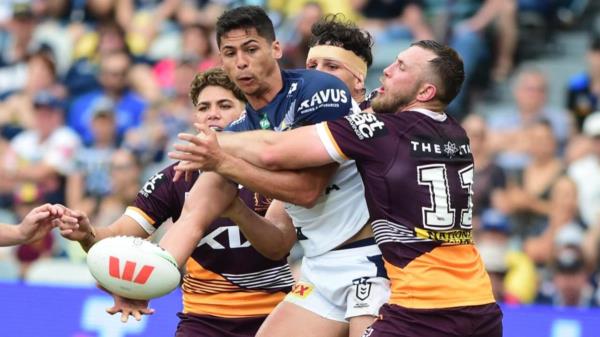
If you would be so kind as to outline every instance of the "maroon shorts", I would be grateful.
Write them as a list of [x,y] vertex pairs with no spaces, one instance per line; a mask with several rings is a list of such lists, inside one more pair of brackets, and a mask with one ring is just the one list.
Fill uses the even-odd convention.
[[496,303],[486,304],[486,305],[462,307],[443,309],[410,309],[395,305],[384,304],[380,310],[380,317],[365,332],[363,337],[482,337],[502,337],[502,312]]
[[242,318],[226,318],[207,315],[198,315],[178,313],[180,320],[174,337],[190,337],[194,336],[211,337],[254,337],[259,328],[267,316]]

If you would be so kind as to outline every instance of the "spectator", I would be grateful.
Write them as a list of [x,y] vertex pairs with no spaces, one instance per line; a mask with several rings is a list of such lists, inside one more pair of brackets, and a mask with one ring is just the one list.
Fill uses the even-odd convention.
[[470,141],[470,147],[474,158],[475,170],[475,180],[473,188],[473,211],[474,223],[477,224],[479,216],[486,210],[491,208],[505,212],[507,212],[508,208],[506,194],[506,176],[504,171],[495,163],[493,154],[490,150],[487,135],[487,127],[482,116],[472,114],[463,121],[462,125],[465,130]]
[[115,117],[118,133],[118,137],[122,137],[128,129],[140,125],[143,119],[144,112],[146,108],[146,102],[136,93],[129,89],[128,80],[128,74],[131,63],[130,57],[125,52],[119,51],[107,55],[101,60],[100,71],[100,81],[102,88],[84,95],[80,97],[73,103],[69,112],[69,125],[77,131],[81,136],[85,144],[89,144],[93,141],[92,137],[91,128],[92,113],[97,105],[108,99],[115,103]]
[[526,254],[538,265],[546,265],[551,257],[555,239],[560,231],[566,227],[573,226],[582,228],[578,210],[577,187],[573,181],[565,176],[561,176],[556,182],[552,188],[549,204],[549,212],[548,221],[542,233],[529,238],[524,242],[523,249]]
[[117,23],[127,31],[127,39],[130,43],[133,55],[145,54],[157,36],[164,30],[167,20],[174,16],[182,0],[146,0],[142,1],[128,0],[120,0],[115,2],[116,14]]
[[32,47],[32,40],[33,34],[36,24],[34,15],[30,2],[19,1],[13,2],[12,13],[12,17],[8,22],[6,32],[0,31],[0,67],[10,65],[14,65],[24,61],[29,52]]
[[362,28],[366,29],[374,36],[375,44],[393,42],[399,40],[424,40],[433,38],[432,33],[423,15],[422,5],[420,1],[408,0],[387,1],[383,0],[351,0],[354,10],[362,15],[364,19],[361,23]]
[[587,64],[588,68],[587,72],[573,76],[569,82],[567,97],[567,107],[575,119],[578,130],[582,127],[585,118],[594,111],[600,109],[599,99],[600,97],[600,31],[592,36],[587,54]]
[[556,141],[549,124],[542,121],[533,125],[526,130],[526,138],[529,146],[528,151],[531,160],[524,170],[515,172],[509,181],[507,192],[508,200],[516,227],[514,233],[524,239],[533,235],[539,235],[547,222],[551,207],[549,201],[552,187],[563,174],[565,169],[561,160],[556,154]]
[[23,184],[33,184],[43,193],[45,201],[52,203],[64,203],[64,178],[73,172],[75,164],[74,157],[80,145],[79,137],[70,129],[64,126],[64,111],[61,100],[48,91],[41,91],[34,97],[34,127],[19,134],[10,142],[10,149],[4,158],[6,166],[0,169],[1,180],[5,190],[12,190]]
[[548,84],[545,75],[537,69],[529,68],[520,71],[514,84],[513,93],[516,105],[512,111],[508,111],[502,114],[494,115],[489,118],[490,140],[493,151],[498,152],[498,164],[508,170],[515,170],[522,169],[527,163],[529,159],[526,148],[529,143],[526,129],[540,120],[546,120],[550,123],[552,131],[558,142],[557,151],[565,145],[570,133],[570,121],[566,112],[547,106],[547,98]]
[[307,55],[310,48],[310,44],[312,37],[311,26],[320,20],[324,13],[319,3],[315,2],[307,2],[302,8],[300,12],[289,23],[290,27],[283,27],[287,34],[283,34],[281,41],[284,45],[284,49],[282,59],[282,64],[284,68],[294,69],[297,68],[305,68]]
[[586,262],[579,243],[571,243],[558,246],[552,258],[552,262],[550,266],[552,273],[550,277],[551,281],[544,284],[536,302],[542,304],[548,304],[556,306],[583,307],[597,307],[599,302],[597,296],[595,296],[595,289],[590,281],[591,277],[590,273],[586,268]]
[[106,101],[105,103],[98,106],[93,113],[92,122],[93,144],[80,150],[77,155],[77,170],[67,178],[67,207],[74,209],[79,209],[87,214],[94,215],[102,199],[111,193],[110,171],[110,161],[113,154],[117,148],[118,140],[116,134],[114,107],[110,101]]
[[115,18],[115,5],[118,1],[110,0],[87,0],[83,1],[75,1],[72,3],[77,7],[73,9],[78,12],[75,17],[82,20],[89,27],[93,27],[99,23],[114,20]]
[[591,148],[592,150],[590,154],[572,163],[568,169],[568,175],[575,181],[578,190],[579,210],[584,223],[589,227],[597,226],[600,215],[600,112],[595,112],[586,118],[583,125],[583,134],[587,137],[591,139],[592,144]]
[[6,101],[0,103],[0,126],[2,126],[4,135],[10,138],[17,132],[25,128],[30,128],[33,126],[34,114],[33,99],[36,93],[43,90],[47,91],[62,99],[66,98],[66,93],[65,89],[57,80],[55,65],[54,60],[50,58],[48,54],[43,52],[37,52],[27,57],[27,75],[25,84],[22,90],[14,93],[8,97]]
[[153,70],[154,75],[163,92],[164,95],[171,97],[177,86],[187,86],[192,80],[182,83],[175,79],[177,70],[181,66],[192,65],[192,77],[195,72],[200,71],[204,71],[217,65],[219,62],[215,57],[210,40],[211,29],[199,24],[190,24],[183,27],[181,37],[181,52],[178,58],[167,58],[160,61],[154,65]]
[[492,283],[494,294],[497,301],[508,304],[529,303],[534,300],[537,290],[537,276],[534,264],[527,256],[520,251],[511,249],[510,222],[506,216],[495,210],[491,209],[482,213],[481,220],[481,227],[477,234],[477,247],[484,262]]
[[169,96],[169,99],[160,101],[150,105],[145,114],[144,122],[137,127],[131,129],[126,133],[123,146],[134,152],[144,164],[161,161],[166,147],[171,140],[175,141],[178,133],[188,130],[191,123],[191,116],[193,116],[194,107],[190,101],[189,96],[189,85],[197,72],[197,62],[194,60],[188,60],[184,59],[177,62],[174,74],[173,87]]
[[129,53],[129,49],[126,43],[125,36],[125,32],[115,21],[108,21],[99,25],[96,32],[90,32],[83,36],[76,44],[74,48],[74,56],[75,60],[68,70],[64,78],[64,82],[68,89],[71,97],[77,97],[100,88],[100,84],[98,80],[99,64],[106,56],[112,53],[121,52]]
[[[462,120],[470,109],[470,98],[474,81],[481,69],[487,69],[486,63],[495,63],[491,71],[483,77],[491,76],[494,80],[501,82],[505,80],[513,69],[513,61],[515,54],[517,40],[516,7],[516,0],[472,0],[464,1],[442,0],[425,0],[427,15],[438,40],[443,41],[457,50],[463,59],[465,67],[465,81],[459,94],[447,109],[450,114]],[[497,31],[494,41],[488,41],[492,27]],[[497,55],[496,59],[490,61],[491,55]],[[493,47],[494,42],[497,42],[497,48]]]
[[119,218],[123,213],[128,205],[131,205],[135,199],[141,187],[140,181],[141,167],[137,158],[129,150],[121,149],[113,153],[110,162],[110,172],[111,190],[110,194],[101,200],[95,217],[91,218],[92,222],[97,226],[107,226]]
[[51,50],[56,64],[57,74],[62,77],[68,69],[72,61],[73,49],[74,43],[80,36],[83,30],[78,28],[78,23],[69,22],[70,15],[73,7],[71,0],[46,0],[44,1],[35,1],[34,10],[39,21],[33,33],[34,46],[44,46]]

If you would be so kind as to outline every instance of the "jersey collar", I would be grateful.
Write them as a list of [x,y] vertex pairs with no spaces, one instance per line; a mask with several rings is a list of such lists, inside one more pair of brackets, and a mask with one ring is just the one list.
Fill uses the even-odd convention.
[[415,108],[410,110],[413,111],[420,113],[440,122],[444,122],[447,118],[448,117],[446,113],[441,113],[434,112],[430,110],[421,108]]

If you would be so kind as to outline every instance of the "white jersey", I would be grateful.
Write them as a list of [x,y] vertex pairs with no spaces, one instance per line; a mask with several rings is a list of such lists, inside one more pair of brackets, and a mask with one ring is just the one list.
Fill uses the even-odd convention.
[[[286,203],[285,208],[288,214],[292,219],[298,234],[298,239],[304,251],[306,257],[318,256],[335,248],[349,239],[361,230],[369,219],[369,214],[364,196],[364,186],[354,161],[347,161],[340,166],[314,207],[309,209],[292,204]],[[353,101],[353,113],[361,112],[357,104]]]

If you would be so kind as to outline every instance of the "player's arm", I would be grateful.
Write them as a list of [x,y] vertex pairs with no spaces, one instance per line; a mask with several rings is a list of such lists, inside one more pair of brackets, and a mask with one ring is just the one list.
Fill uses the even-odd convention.
[[244,235],[251,243],[254,248],[265,257],[274,260],[279,260],[285,258],[289,253],[296,240],[296,233],[291,219],[285,211],[283,202],[276,200],[272,202],[264,218],[251,210],[241,199],[237,198],[222,215],[229,218],[236,223]]
[[[250,189],[266,196],[306,207],[312,207],[315,203],[337,169],[338,165],[334,164],[300,170],[284,170],[272,171],[255,165],[243,159],[225,153],[216,138],[217,134],[210,129],[200,125],[206,136],[200,137],[189,135],[181,135],[181,139],[188,140],[189,144],[176,144],[175,148],[180,151],[170,155],[175,159],[185,160],[175,169],[182,170],[193,170],[214,171],[245,186]],[[242,135],[247,133],[234,133]],[[205,141],[201,142],[202,137]]]
[[172,152],[168,155],[174,159],[186,161],[176,169],[183,170],[220,170],[220,165],[227,160],[227,164],[232,165],[233,161],[227,155],[240,158],[254,165],[271,170],[296,169],[322,166],[333,162],[318,134],[315,125],[307,126],[284,132],[277,132],[264,130],[247,132],[217,134],[205,125],[196,125],[205,135],[199,136],[188,134],[180,134],[179,138],[189,143],[175,145],[176,152]]
[[223,139],[223,142],[225,150],[234,149],[234,153],[244,159],[261,167],[272,169],[293,169],[322,166],[333,162],[320,139],[315,125],[312,125],[284,132],[260,131],[251,132],[238,139],[227,137]]
[[0,224],[0,246],[8,246],[22,244],[38,240],[45,236],[54,226],[51,220],[63,216],[64,208],[46,204],[35,208],[27,214],[19,225]]
[[127,215],[123,215],[118,219],[108,226],[104,227],[93,227],[86,213],[76,210],[70,210],[68,215],[77,219],[78,226],[74,227],[70,224],[66,222],[62,222],[59,226],[62,236],[73,241],[77,241],[86,252],[97,242],[103,239],[120,235],[127,236],[133,236],[146,238],[150,235],[133,219]]
[[154,232],[155,228],[174,215],[175,210],[173,204],[174,196],[177,192],[174,184],[171,180],[172,168],[169,166],[148,179],[132,204],[126,210],[122,216],[107,227],[94,227],[85,213],[78,210],[70,210],[70,215],[77,219],[79,226],[75,229],[65,223],[60,225],[61,233],[67,239],[79,242],[83,249],[87,251],[97,242],[108,237],[119,236],[133,236],[145,238]]
[[338,167],[337,163],[324,166],[298,170],[289,170],[271,171],[254,165],[242,159],[231,156],[226,156],[221,164],[215,172],[220,174],[243,185],[251,190],[271,198],[291,203],[309,208],[314,206],[316,202],[330,181]]
[[160,241],[159,245],[173,256],[177,262],[178,266],[182,266],[193,251],[202,237],[207,227],[225,211],[237,194],[237,187],[223,177],[215,173],[209,172],[201,174],[190,191],[185,201],[180,218],[173,224]]

